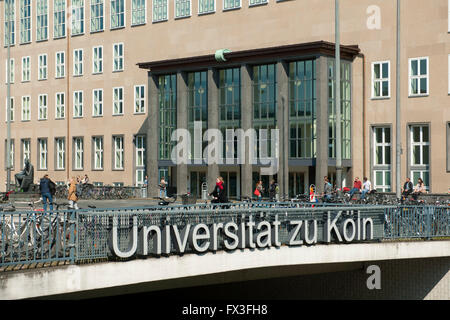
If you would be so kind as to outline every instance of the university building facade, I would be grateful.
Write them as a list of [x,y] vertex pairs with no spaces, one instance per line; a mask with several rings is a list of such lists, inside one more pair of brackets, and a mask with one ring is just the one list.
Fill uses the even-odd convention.
[[[202,185],[206,181],[211,191],[216,176],[224,176],[230,197],[251,196],[257,180],[262,179],[267,188],[269,179],[276,177],[283,194],[293,195],[306,192],[312,183],[320,190],[325,174],[335,180],[336,152],[334,1],[216,0],[76,0],[13,0],[0,3],[3,22],[0,31],[3,44],[0,55],[5,71],[0,73],[1,94],[5,112],[0,113],[0,138],[4,143],[0,179],[6,182],[7,154],[12,158],[12,177],[22,169],[26,158],[35,166],[35,181],[47,172],[53,180],[62,183],[72,176],[87,174],[95,184],[142,185],[146,174],[149,178],[150,196],[157,196],[157,184],[163,175],[179,193],[191,192],[200,196]],[[396,1],[351,1],[341,0],[341,129],[343,177],[345,185],[351,186],[354,177],[367,176],[379,191],[395,191],[396,127]],[[401,125],[401,178],[411,177],[415,184],[420,176],[432,193],[448,193],[450,183],[450,0],[437,0],[425,8],[419,0],[403,1],[401,19],[400,85]],[[275,176],[261,176],[261,164],[237,163],[235,153],[228,164],[206,164],[205,159],[189,164],[177,164],[172,161],[172,148],[178,143],[170,138],[176,129],[185,129],[194,134],[196,122],[201,122],[201,134],[208,129],[219,129],[225,138],[226,130],[279,129],[279,170]],[[6,149],[8,42],[11,50],[11,150]],[[261,151],[257,144],[247,146],[260,155]],[[270,137],[258,136],[258,144],[263,138],[270,145]],[[225,53],[218,59],[214,54],[219,50]]]

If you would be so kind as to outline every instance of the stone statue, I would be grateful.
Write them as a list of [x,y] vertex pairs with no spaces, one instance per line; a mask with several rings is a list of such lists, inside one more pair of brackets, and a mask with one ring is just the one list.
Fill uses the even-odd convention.
[[21,188],[19,189],[25,192],[29,191],[30,187],[33,183],[34,179],[34,168],[32,164],[30,163],[29,159],[26,159],[24,169],[20,172],[16,174],[15,175],[16,187],[17,187]]

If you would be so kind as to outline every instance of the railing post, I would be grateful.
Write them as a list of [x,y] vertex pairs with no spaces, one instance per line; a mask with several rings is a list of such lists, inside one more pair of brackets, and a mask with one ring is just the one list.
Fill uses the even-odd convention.
[[76,247],[76,242],[77,244],[76,238],[78,235],[78,231],[76,227],[78,226],[77,219],[78,215],[75,209],[73,209],[70,213],[70,220],[69,218],[70,226],[70,235],[69,239],[70,257],[70,264],[75,264],[75,259],[76,259],[75,255]]

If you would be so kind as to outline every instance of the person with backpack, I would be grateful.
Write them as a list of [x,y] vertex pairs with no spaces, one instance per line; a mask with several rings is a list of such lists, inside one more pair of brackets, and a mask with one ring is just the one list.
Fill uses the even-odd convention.
[[42,179],[41,177],[40,184],[40,191],[43,204],[44,213],[46,210],[47,212],[47,199],[48,201],[50,206],[50,210],[53,211],[53,201],[52,196],[55,195],[56,191],[56,186],[54,182],[50,180],[48,174],[45,174]]
[[68,192],[69,208],[72,209],[78,210],[79,209],[77,203],[78,199],[77,194],[77,185],[76,181],[74,177],[72,177],[72,179],[70,181],[69,190]]

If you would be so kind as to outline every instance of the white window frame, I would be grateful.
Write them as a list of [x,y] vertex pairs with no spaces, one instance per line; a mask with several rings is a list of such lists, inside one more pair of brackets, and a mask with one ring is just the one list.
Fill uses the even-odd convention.
[[147,23],[147,0],[143,0],[144,2],[144,21],[142,22],[133,22],[134,12],[139,12],[142,10],[136,10],[133,5],[135,0],[131,0],[131,26],[135,26],[144,25]]
[[[137,114],[145,114],[146,110],[145,106],[146,104],[146,89],[145,85],[135,85],[134,88],[134,113]],[[141,92],[141,89],[144,95],[143,97],[140,96]]]
[[24,167],[26,159],[27,159],[31,161],[31,140],[29,139],[23,139],[21,140],[22,144],[22,168]]
[[[110,13],[109,17],[110,21],[110,28],[111,30],[118,29],[126,27],[126,11],[127,13],[126,6],[126,1],[124,0],[110,0]],[[123,1],[124,10],[123,13],[119,13],[119,14],[123,14],[123,25],[115,26],[113,27],[112,23],[113,25],[112,13],[113,7],[112,2],[114,1]]]
[[[103,73],[103,46],[95,46],[97,47],[93,47],[92,56],[92,73],[95,74],[99,74]],[[99,69],[99,70],[96,71],[96,63]],[[100,59],[99,57],[99,52],[101,55]]]
[[76,49],[74,49],[73,54],[73,76],[82,76],[84,72],[83,68],[84,60],[84,50],[80,48]]
[[[22,116],[21,121],[31,121],[31,96],[29,95],[25,95],[27,96],[22,96]],[[27,103],[24,102],[28,101],[27,102]]]
[[[13,84],[15,80],[15,62],[14,58],[11,58],[10,61],[10,83]],[[6,58],[5,63],[5,82],[7,85],[8,81],[8,61]]]
[[[93,89],[92,94],[92,116],[95,117],[102,117],[103,115],[103,101],[104,96],[103,89],[99,88],[100,89]],[[97,99],[99,91],[101,94],[101,99]]]
[[[93,136],[93,157],[94,155],[93,164],[93,169],[96,170],[103,170],[104,168],[104,148],[103,137],[99,136],[95,136],[94,138]],[[98,142],[100,143],[98,145],[97,141]]]
[[145,155],[146,151],[145,144],[146,136],[144,135],[136,135],[135,138],[135,153],[136,151],[135,158],[136,181],[136,186],[140,186],[144,184],[145,176],[144,177],[145,171]]
[[[408,68],[409,80],[408,84],[408,88],[409,96],[412,97],[428,96],[430,92],[429,90],[430,82],[429,57],[419,57],[415,58],[411,58],[409,59]],[[427,74],[425,75],[420,75],[421,70],[420,69],[420,61],[425,59],[426,61]],[[412,74],[412,62],[417,60],[418,64],[418,75],[414,76]],[[427,84],[426,93],[420,93],[421,89],[421,86],[420,81],[422,79],[427,79]],[[415,80],[416,78],[418,85],[417,89],[418,93],[414,94],[413,92],[412,94],[412,80]]]
[[48,145],[47,141],[49,141],[45,138],[40,138],[38,139],[39,151],[39,169],[42,170],[47,170],[48,164]]
[[[168,21],[169,11],[169,1],[167,0],[158,0],[160,1],[164,1],[167,3],[165,4],[166,10],[166,16],[162,18],[158,18],[160,19],[155,18],[155,5],[156,1],[154,0],[153,0],[152,5],[152,22],[154,23],[159,22]],[[160,7],[158,8],[162,8],[164,7],[163,5]]]
[[[36,5],[36,42],[48,40],[49,34],[49,0],[37,0]],[[44,5],[46,8],[46,12],[42,13],[39,9],[40,9],[39,2],[46,4]],[[46,21],[46,25],[42,24],[43,25],[39,25],[39,22],[44,23],[42,22]],[[42,37],[43,30],[45,30],[45,37]],[[42,19],[42,17],[46,17],[46,19]],[[38,18],[41,17],[41,19]]]
[[228,0],[223,0],[223,11],[234,10],[240,9],[242,6],[242,0],[239,0],[239,6],[232,7],[228,8],[226,8],[226,1]]
[[[82,118],[84,113],[83,106],[83,99],[84,99],[82,90],[77,90],[79,91],[74,91],[73,96],[73,118]],[[80,98],[81,96],[81,100]]]
[[[386,99],[391,97],[391,83],[390,74],[391,72],[390,61],[378,61],[372,63],[372,87],[371,91],[372,93],[371,95],[372,99]],[[383,78],[383,69],[382,69],[384,64],[387,64],[388,68],[388,76],[387,78]],[[376,79],[375,76],[375,68],[376,64],[380,66],[380,78]],[[383,95],[383,82],[387,82],[388,84],[388,92],[387,96]],[[380,87],[380,96],[376,96],[375,93],[375,82],[379,83]]]
[[[174,15],[175,19],[178,19],[190,17],[192,16],[192,0],[179,0],[175,0],[174,11]],[[189,3],[189,14],[187,15],[177,15],[177,9],[180,4],[180,1],[184,4],[185,3]]]
[[[46,54],[40,54],[38,57],[38,80],[47,80],[48,76],[48,55]],[[43,63],[44,61],[45,63],[45,64]]]
[[[14,122],[14,114],[15,116],[14,108],[15,100],[14,102],[14,97],[10,97],[11,105],[10,110],[11,114],[11,118],[10,121],[13,122]],[[6,97],[5,106],[5,122],[9,121],[8,120],[8,108],[7,99]]]
[[16,35],[15,28],[16,30],[16,15],[15,4],[16,4],[15,0],[10,0],[11,1],[11,5],[10,5],[13,12],[9,15],[13,18],[7,17],[7,6],[8,8],[7,2],[8,0],[5,0],[3,5],[4,11],[4,31],[5,29],[4,38],[4,42],[5,48],[10,40],[11,39],[8,39],[6,30],[8,29],[8,25],[12,25],[10,35],[12,39],[10,46],[15,45]]
[[74,170],[82,170],[84,167],[84,142],[82,137],[74,137],[73,139],[74,151],[73,155],[74,157],[73,162],[74,160]]
[[124,136],[113,136],[114,155],[112,156],[114,157],[113,166],[114,170],[123,170],[124,168]]
[[22,82],[30,82],[31,78],[31,57],[29,56],[25,56],[23,57],[22,58]]
[[[431,147],[430,149],[431,141],[431,126],[424,124],[412,124],[408,127],[410,128],[410,133],[409,131],[410,137],[410,169],[411,181],[414,177],[414,173],[419,173],[424,183],[425,184],[426,179],[424,179],[424,173],[427,172],[430,178],[431,156]],[[419,145],[420,151],[420,163],[413,163],[414,157],[414,147]],[[416,142],[414,140],[414,128],[420,127],[420,141]],[[428,156],[429,164],[423,164],[424,152],[424,147],[428,145]],[[428,142],[423,142],[423,128],[428,128]],[[430,185],[424,185],[426,190],[429,190]],[[414,185],[417,181],[412,181]]]
[[[22,2],[27,0],[19,0],[20,30],[20,44],[27,44],[32,42],[33,41],[32,36],[32,29],[33,23],[32,19],[33,13],[33,1],[29,0],[29,6],[30,12],[29,16],[25,17],[26,16],[22,16],[22,12],[26,10],[22,10]],[[24,23],[21,21],[25,19],[29,20],[27,29],[24,28]],[[27,34],[27,37],[29,37],[29,39],[24,39],[24,34]]]
[[[125,55],[124,50],[124,43],[114,43],[113,46],[113,61],[112,69],[113,67],[113,72],[120,72],[124,71],[124,65],[125,61],[124,56]],[[119,54],[118,49],[116,55],[116,47],[119,48],[121,47],[122,49],[122,55]],[[116,68],[116,61],[120,62],[121,60],[121,68]],[[120,65],[118,64],[117,64],[118,66]]]
[[[84,0],[71,0],[71,34],[72,36],[77,35],[81,35],[85,33],[85,4]],[[80,14],[77,13],[82,13],[82,17]],[[78,26],[79,30],[76,30]]]
[[[205,11],[201,12],[201,10],[200,12],[201,6],[200,2],[202,1],[206,1],[204,0],[198,0],[198,15],[202,15],[214,13],[216,12],[216,0],[212,0],[214,1],[214,6],[213,10]],[[210,0],[205,0],[208,1]]]
[[64,170],[65,168],[65,138],[55,138],[56,158],[56,170]]
[[[104,31],[105,25],[105,1],[103,0],[95,0],[100,2],[93,3],[93,0],[91,0],[90,7],[90,32],[92,33]],[[101,28],[97,29],[93,29],[93,20],[96,19],[103,22],[102,23]],[[93,11],[95,11],[97,6],[102,8],[101,13],[102,14],[98,16],[94,16]]]
[[[66,101],[65,96],[65,92],[57,92],[55,95],[55,119],[64,119],[65,117],[65,103]],[[62,97],[63,99],[63,104],[59,103],[60,99],[59,97]]]
[[[264,5],[268,4],[269,1],[267,0],[248,0],[249,2],[249,7],[259,6],[260,5]],[[252,1],[257,1],[257,3],[252,3]]]
[[47,120],[48,118],[48,95],[46,94],[40,94],[38,97],[38,120]]
[[[66,16],[66,9],[67,5],[66,0],[53,0],[53,38],[55,39],[64,38],[66,35],[66,25],[67,21]],[[61,2],[59,1],[63,2],[60,6],[62,10],[60,11],[56,11],[57,7],[54,2]],[[63,23],[59,24],[57,22],[58,19],[54,16],[60,16]],[[57,30],[58,32],[60,27],[61,29],[61,34],[57,33]]]
[[[10,162],[11,169],[14,170],[15,151],[14,140],[15,139],[11,139],[10,142],[10,148],[9,152]],[[6,169],[8,164],[7,161],[7,154],[5,157],[5,167]],[[7,153],[7,142],[5,139],[5,153]]]
[[[113,109],[112,114],[115,115],[123,115],[124,113],[124,87],[114,87],[112,91],[113,95],[112,97],[113,105]],[[121,93],[121,99],[119,94],[116,94],[116,92]],[[117,100],[116,98],[117,96]]]
[[[66,72],[65,64],[66,66],[65,51],[60,51],[55,53],[55,78],[57,79],[66,77],[65,76]],[[61,64],[61,57],[62,57],[64,61]],[[61,71],[62,69],[62,73],[57,71]]]

